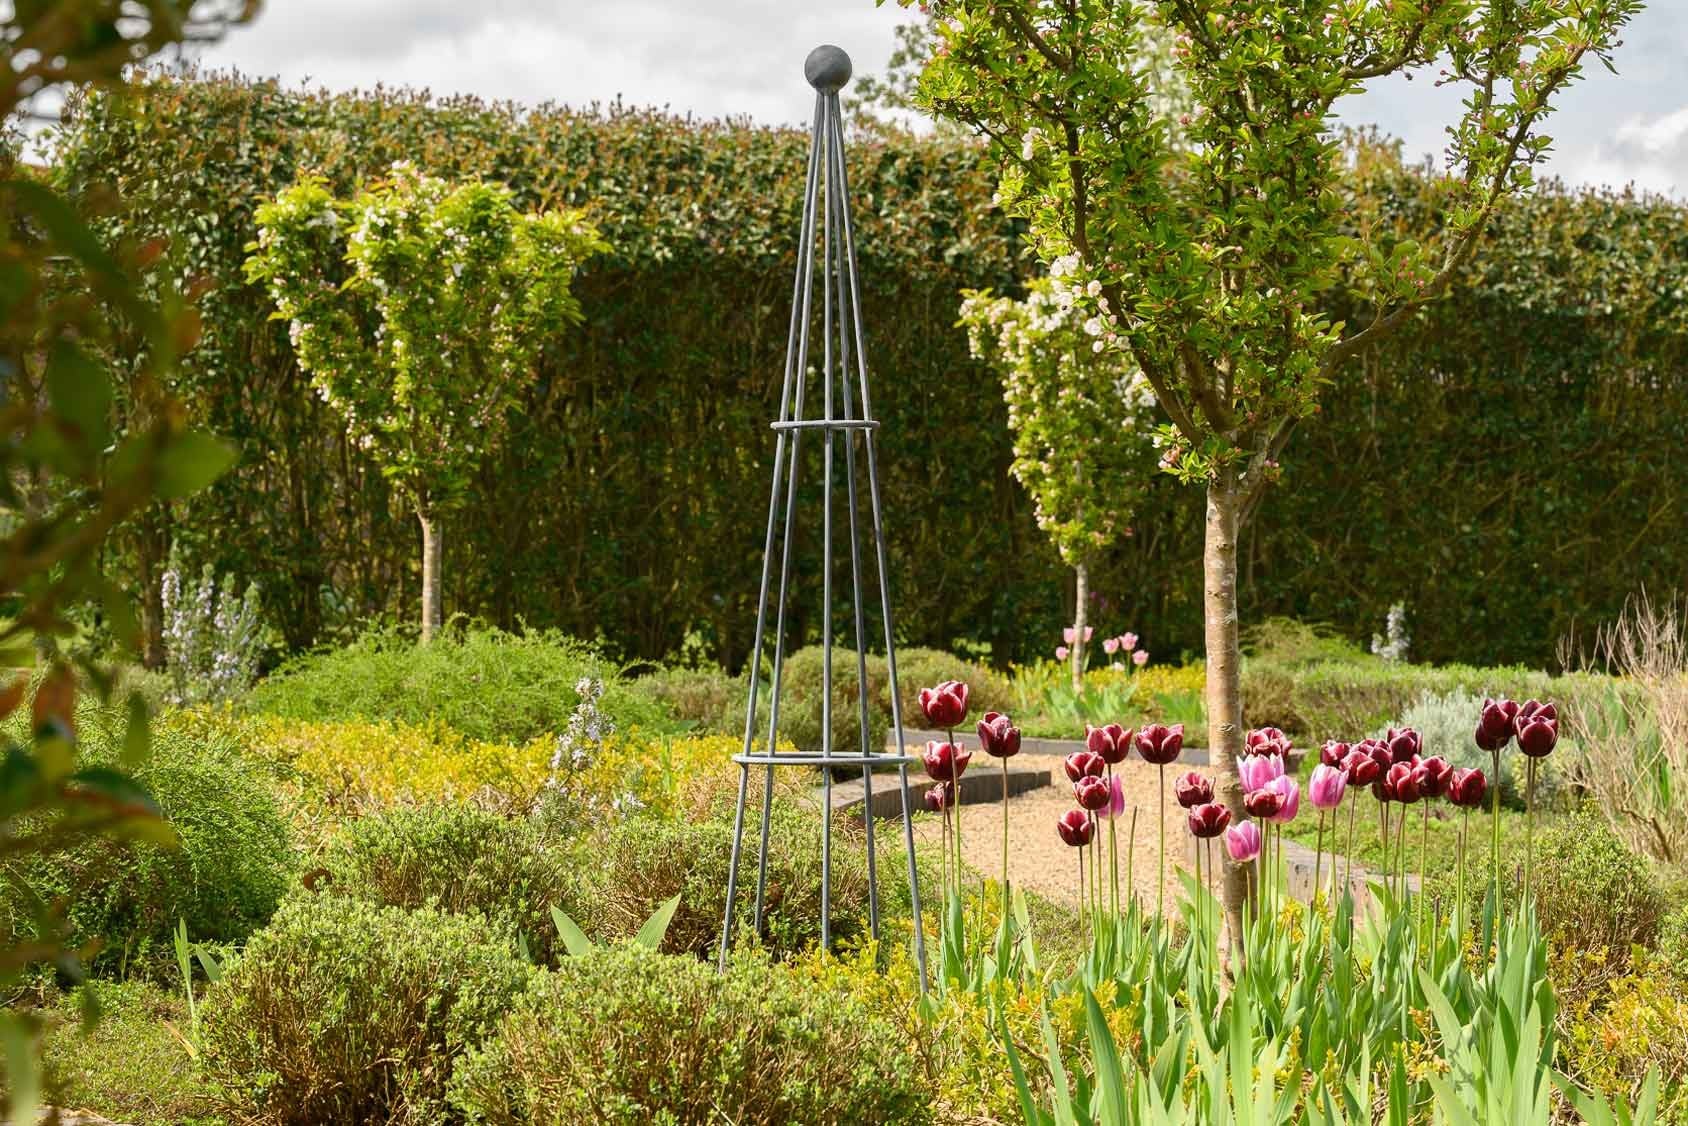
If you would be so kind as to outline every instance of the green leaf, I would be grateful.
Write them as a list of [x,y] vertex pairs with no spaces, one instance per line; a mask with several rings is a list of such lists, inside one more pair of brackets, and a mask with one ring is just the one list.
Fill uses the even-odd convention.
[[634,941],[652,951],[658,950],[680,901],[680,895],[676,894],[661,905],[644,923],[635,937]]
[[155,467],[158,493],[164,499],[178,499],[191,495],[207,486],[234,464],[238,452],[233,445],[211,435],[197,431],[187,431],[177,436],[159,453]]
[[45,375],[49,402],[54,412],[77,430],[82,452],[90,459],[106,446],[110,436],[109,426],[112,401],[111,385],[107,373],[74,342],[62,340],[52,348]]
[[1101,1103],[1100,1119],[1103,1126],[1128,1126],[1127,1107],[1123,1066],[1117,1047],[1104,1015],[1092,991],[1086,989],[1085,996],[1087,1028]]
[[125,767],[133,768],[139,765],[149,757],[151,749],[150,719],[146,703],[140,695],[136,694],[129,699],[128,716],[120,760]]
[[549,910],[554,924],[569,954],[578,957],[589,953],[594,949],[594,945],[570,918],[553,905]]

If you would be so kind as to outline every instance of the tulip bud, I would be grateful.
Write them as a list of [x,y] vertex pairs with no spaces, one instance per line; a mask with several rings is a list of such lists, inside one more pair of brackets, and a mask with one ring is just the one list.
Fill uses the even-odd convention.
[[1467,808],[1481,806],[1487,790],[1487,781],[1482,769],[1460,769],[1456,768],[1452,773],[1447,791],[1449,799],[1456,806]]
[[1246,794],[1244,800],[1244,808],[1251,816],[1262,819],[1270,819],[1280,812],[1283,802],[1283,796],[1275,789],[1268,787],[1255,790]]
[[1418,732],[1410,728],[1405,728],[1398,730],[1392,728],[1387,731],[1384,742],[1388,748],[1393,763],[1404,763],[1422,754],[1422,741]]
[[1016,755],[1021,747],[1021,730],[1013,726],[1008,715],[992,711],[987,713],[976,726],[982,748],[992,757],[1007,758]]
[[1075,799],[1082,808],[1092,812],[1100,811],[1108,805],[1110,798],[1110,788],[1107,781],[1097,777],[1086,776],[1077,780],[1074,784]]
[[1147,762],[1157,765],[1165,765],[1177,760],[1181,751],[1184,731],[1182,723],[1169,727],[1159,724],[1150,724],[1137,732],[1136,743],[1140,755]]
[[1082,809],[1074,809],[1066,812],[1057,821],[1057,830],[1062,840],[1068,845],[1074,847],[1081,847],[1090,843],[1093,832],[1093,824],[1089,816]]
[[1261,830],[1255,822],[1244,821],[1227,829],[1224,833],[1226,848],[1233,861],[1240,863],[1246,863],[1255,859],[1260,853],[1262,842]]
[[1216,837],[1226,829],[1231,819],[1231,812],[1224,804],[1209,802],[1190,808],[1188,815],[1188,823],[1192,834],[1199,839],[1210,839]]
[[1337,766],[1321,762],[1313,771],[1309,781],[1308,796],[1314,807],[1323,810],[1333,809],[1341,804],[1347,785],[1347,777],[1342,769]]
[[1188,810],[1213,801],[1213,787],[1211,781],[1205,776],[1195,771],[1189,771],[1174,781],[1174,791],[1176,799],[1181,807]]
[[1335,768],[1341,768],[1351,749],[1349,744],[1335,740],[1327,740],[1320,747],[1320,763]]
[[1480,749],[1493,752],[1503,749],[1513,736],[1514,722],[1519,710],[1519,703],[1502,697],[1498,699],[1485,699],[1474,738]]
[[1526,717],[1521,713],[1517,722],[1516,736],[1520,750],[1530,757],[1544,757],[1555,749],[1558,737],[1557,720],[1539,713]]
[[1377,781],[1381,774],[1381,767],[1363,742],[1349,752],[1342,765],[1350,785],[1357,786],[1367,786]]
[[1116,774],[1110,778],[1110,799],[1106,808],[1102,811],[1103,815],[1111,819],[1118,817],[1124,810],[1126,805],[1123,785],[1123,781],[1120,775]]
[[1240,781],[1245,793],[1251,792],[1265,788],[1272,780],[1284,775],[1284,759],[1278,755],[1267,753],[1243,755],[1236,761]]
[[1407,804],[1417,803],[1421,795],[1414,773],[1414,765],[1406,762],[1401,762],[1391,766],[1386,776],[1387,786],[1391,793],[1391,799]]
[[953,782],[961,777],[971,757],[971,752],[951,743],[935,740],[927,742],[923,757],[926,772],[934,780],[940,782]]
[[1072,753],[1065,758],[1063,765],[1069,780],[1076,783],[1081,777],[1102,777],[1107,763],[1099,755],[1087,750]]
[[960,725],[966,717],[969,689],[966,684],[955,680],[948,680],[932,688],[922,689],[919,695],[920,706],[928,724],[937,729],[950,730]]
[[1247,753],[1257,755],[1269,754],[1281,757],[1288,754],[1291,748],[1291,741],[1285,733],[1274,727],[1266,727],[1248,732],[1245,737],[1245,748]]
[[955,804],[955,788],[953,783],[938,783],[928,788],[923,795],[926,806],[929,811],[940,813]]
[[1440,756],[1431,756],[1420,761],[1414,768],[1414,782],[1421,795],[1426,798],[1441,797],[1446,791],[1453,768],[1448,761]]

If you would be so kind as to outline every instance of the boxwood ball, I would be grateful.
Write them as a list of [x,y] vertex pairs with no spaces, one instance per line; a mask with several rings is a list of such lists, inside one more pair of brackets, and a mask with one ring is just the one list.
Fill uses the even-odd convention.
[[852,64],[846,52],[834,45],[821,45],[812,50],[806,58],[804,69],[805,76],[810,85],[822,93],[836,93],[848,82],[852,74]]

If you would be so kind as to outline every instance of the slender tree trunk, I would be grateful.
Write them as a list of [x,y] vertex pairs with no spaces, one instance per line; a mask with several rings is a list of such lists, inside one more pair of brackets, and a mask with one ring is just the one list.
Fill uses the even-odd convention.
[[423,507],[418,507],[417,512],[422,531],[423,543],[422,603],[422,639],[423,643],[430,642],[442,623],[441,602],[441,566],[443,557],[441,520],[439,514]]
[[[1208,487],[1204,549],[1204,592],[1208,745],[1217,796],[1229,807],[1236,822],[1244,818],[1243,793],[1237,769],[1243,738],[1237,587],[1237,537],[1242,497],[1234,476],[1228,472]],[[1222,891],[1227,923],[1234,941],[1241,941],[1244,905],[1247,892],[1247,871],[1245,865],[1225,864]]]
[[169,539],[162,516],[156,506],[148,510],[138,522],[134,539],[137,563],[137,576],[141,588],[140,645],[143,667],[155,670],[164,668],[166,656],[163,634],[163,615],[161,581],[169,550]]
[[1085,648],[1085,633],[1087,625],[1088,581],[1088,568],[1083,562],[1074,566],[1076,581],[1076,606],[1074,620],[1074,641],[1070,648],[1070,655],[1073,692],[1081,693]]

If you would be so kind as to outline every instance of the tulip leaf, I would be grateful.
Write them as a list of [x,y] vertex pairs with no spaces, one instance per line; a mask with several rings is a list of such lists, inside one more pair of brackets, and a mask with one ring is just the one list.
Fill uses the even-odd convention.
[[1087,1029],[1091,1043],[1093,1062],[1101,1100],[1101,1126],[1127,1126],[1128,1120],[1123,1067],[1113,1035],[1093,991],[1085,990],[1085,1001]]
[[680,895],[676,894],[661,905],[644,923],[635,937],[634,941],[652,951],[658,950],[680,902]]
[[1029,1087],[1024,1069],[1004,1012],[999,1008],[998,1013],[1004,1050],[1009,1066],[1024,1121],[1029,1126],[1045,1126],[1054,1119],[1036,1104]]
[[571,956],[579,957],[589,953],[594,949],[594,945],[568,916],[555,906],[551,906],[550,911],[553,922],[566,949]]

